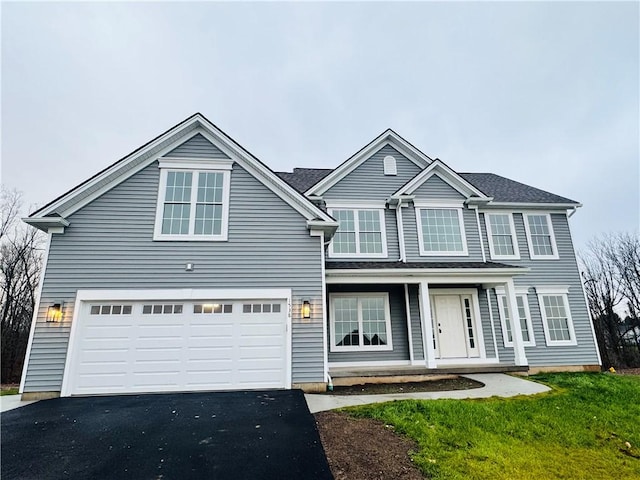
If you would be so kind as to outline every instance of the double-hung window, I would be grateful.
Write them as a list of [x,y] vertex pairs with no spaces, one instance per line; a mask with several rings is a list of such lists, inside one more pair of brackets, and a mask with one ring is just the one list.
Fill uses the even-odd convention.
[[[527,292],[528,288],[518,288],[516,291],[516,300],[519,320],[522,334],[523,344],[526,346],[535,346],[535,341],[529,307]],[[498,306],[502,328],[504,344],[507,347],[513,347],[513,335],[511,325],[511,318],[507,298],[504,292],[504,289],[496,288],[498,302]]]
[[525,213],[523,217],[531,259],[558,259],[558,254],[551,219],[549,214],[545,213]]
[[389,298],[388,293],[337,293],[330,295],[331,341],[331,351],[359,351],[392,350]]
[[231,162],[210,160],[197,162],[175,159],[160,159],[160,179],[154,236],[154,240],[183,240],[222,241],[227,240]]
[[491,258],[500,260],[509,259],[519,259],[519,252],[512,214],[499,212],[493,213],[484,213],[490,250]]
[[349,208],[329,208],[329,213],[338,221],[339,225],[330,245],[329,256],[334,257],[352,257],[356,256],[378,258],[387,256],[386,235],[384,221],[384,208]]
[[419,241],[420,255],[427,256],[468,256],[462,209],[461,207],[454,208],[416,204],[416,219]]
[[573,324],[569,308],[567,287],[536,287],[543,323],[546,342],[548,346],[576,345],[577,343]]

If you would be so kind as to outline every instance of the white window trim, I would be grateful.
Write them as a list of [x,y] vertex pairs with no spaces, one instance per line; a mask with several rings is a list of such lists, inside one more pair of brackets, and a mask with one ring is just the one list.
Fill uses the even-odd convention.
[[[331,321],[330,352],[352,352],[375,351],[389,351],[393,350],[391,326],[391,321],[389,295],[387,292],[342,292],[338,293],[330,293],[329,297]],[[363,297],[380,297],[384,299],[385,317],[387,340],[387,345],[380,346],[370,345],[368,346],[361,344],[357,346],[336,346],[335,329],[335,299],[342,297],[353,297],[358,298],[358,328],[361,339],[363,334],[362,323],[362,313],[360,299]]]
[[[541,314],[545,338],[546,344],[548,346],[573,346],[577,345],[577,340],[575,335],[575,331],[570,310],[568,296],[568,287],[536,287],[536,292],[538,297],[538,301]],[[543,298],[546,296],[559,296],[563,298],[564,306],[567,317],[567,322],[570,336],[570,340],[551,340],[550,338],[546,314]]]
[[[230,179],[233,160],[205,159],[161,158],[159,161],[160,173],[153,240],[158,241],[228,241],[228,234],[230,187]],[[222,222],[220,235],[198,235],[191,233],[183,235],[173,234],[162,234],[162,225],[166,190],[167,174],[172,171],[192,172],[191,196],[190,205],[189,232],[193,232],[195,225],[195,206],[197,202],[198,177],[201,172],[217,172],[223,174]]]
[[[492,211],[490,212],[484,212],[484,216],[488,240],[491,259],[494,260],[520,260],[520,254],[513,216],[512,212],[500,211]],[[511,238],[514,250],[514,255],[500,255],[495,252],[491,223],[489,217],[492,215],[507,215],[509,220],[509,224],[511,231]]]
[[[330,258],[352,258],[356,257],[365,258],[388,258],[387,244],[385,208],[378,202],[372,202],[369,204],[363,203],[355,204],[327,202],[328,214],[333,215],[334,210],[350,210],[354,212],[354,220],[356,253],[335,253],[333,241],[329,244],[328,254]],[[382,253],[360,253],[359,228],[359,223],[358,212],[363,210],[376,211],[379,213]]]
[[[414,203],[420,256],[469,256],[465,228],[464,219],[462,209],[459,204],[431,204],[424,202],[417,202],[419,203]],[[458,252],[444,251],[428,251],[424,249],[424,242],[421,215],[420,211],[424,209],[437,209],[456,210],[458,214],[458,218],[461,235],[463,250]]]
[[[526,234],[529,253],[531,260],[559,259],[555,236],[550,214],[545,212],[527,212],[522,214]],[[536,255],[534,252],[528,218],[530,216],[542,216],[546,217],[550,236],[553,253],[552,255]]]
[[[526,316],[526,327],[528,331],[530,340],[528,341],[523,341],[523,346],[536,346],[535,342],[535,338],[529,304],[528,297],[528,287],[516,287],[515,291],[516,297],[522,298]],[[496,291],[499,315],[501,323],[504,346],[512,348],[514,347],[513,340],[510,341],[508,338],[506,318],[502,302],[502,298],[506,296],[505,289],[497,286]]]

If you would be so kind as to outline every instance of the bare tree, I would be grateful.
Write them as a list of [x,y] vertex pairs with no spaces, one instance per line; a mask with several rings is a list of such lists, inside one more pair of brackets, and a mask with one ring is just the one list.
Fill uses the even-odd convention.
[[[637,234],[624,233],[615,235],[609,235],[593,240],[588,244],[587,251],[579,255],[582,265],[585,290],[604,366],[613,366],[620,367],[640,365],[640,345],[637,340],[637,328],[640,328],[640,248],[640,240]],[[625,320],[621,319],[619,313],[626,307],[628,314]],[[636,338],[636,341],[630,341],[629,338]]]
[[36,294],[42,263],[41,236],[38,231],[19,222],[18,216],[22,207],[21,196],[17,191],[8,191],[3,187],[1,192],[2,206],[2,213],[0,227],[0,285],[1,289],[0,306],[0,332],[1,336],[0,371],[2,383],[16,383],[20,378],[36,298]]

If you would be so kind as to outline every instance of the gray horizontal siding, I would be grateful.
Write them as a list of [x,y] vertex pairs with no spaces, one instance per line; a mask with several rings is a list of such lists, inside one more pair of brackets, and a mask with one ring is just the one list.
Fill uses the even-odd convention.
[[[329,352],[328,357],[329,362],[341,362],[386,361],[409,360],[409,356],[404,289],[400,286],[370,285],[364,286],[342,285],[332,285],[327,288],[329,292],[327,299],[329,300],[331,293],[344,292],[389,292],[391,323],[391,334],[393,350],[389,351],[369,352]],[[329,325],[327,340],[330,342],[331,332],[331,309],[327,308]]]
[[[322,302],[322,280],[320,238],[309,235],[304,218],[243,169],[236,164],[232,170],[229,221],[229,238],[227,242],[153,242],[153,236],[159,176],[157,161],[72,215],[64,234],[53,236],[24,391],[55,391],[60,389],[77,289],[229,288],[293,288],[294,322],[302,299],[307,297],[312,303],[312,317],[309,323],[295,324],[293,330],[293,382],[323,381]],[[46,307],[55,300],[63,300],[65,304],[65,317],[62,323],[50,324],[45,323]],[[195,265],[194,272],[186,272],[184,268],[187,261]]]
[[[387,145],[371,156],[336,184],[323,194],[324,199],[351,200],[385,200],[402,186],[419,173],[420,168],[392,147]],[[384,175],[383,158],[388,155],[395,156],[398,175]]]
[[407,260],[411,262],[444,261],[483,261],[479,235],[478,231],[476,213],[472,210],[467,208],[463,208],[463,220],[469,256],[420,256],[418,232],[416,217],[416,210],[412,205],[402,209],[405,244]]
[[[546,346],[538,298],[533,289],[529,289],[528,299],[536,343],[536,347],[526,347],[525,350],[530,366],[597,364],[597,351],[591,330],[590,321],[581,286],[580,276],[571,237],[568,220],[565,214],[551,214],[552,223],[559,255],[558,260],[530,260],[522,214],[516,212],[513,216],[521,259],[504,261],[510,265],[530,267],[531,271],[525,275],[514,277],[515,285],[528,287],[558,285],[569,286],[568,300],[578,346]],[[494,291],[492,297],[493,312],[496,320],[497,336],[500,358],[513,358],[513,349],[504,347],[496,300]],[[481,227],[486,250],[487,259],[490,259],[484,215],[481,214]]]
[[228,159],[229,157],[221,150],[206,139],[202,134],[198,133],[191,138],[163,156],[168,157],[204,158],[216,159]]
[[459,192],[436,174],[434,174],[415,190],[413,193],[417,199],[424,200],[431,200],[436,199],[445,201],[448,200],[461,200],[467,198]]
[[[489,312],[489,302],[487,292],[485,289],[478,289],[478,299],[480,314],[480,318],[478,322],[481,325],[483,338],[485,346],[486,358],[491,359],[496,359],[496,351],[493,339],[494,328],[492,330],[491,319]],[[499,330],[495,329],[496,336]],[[494,321],[497,319],[494,316]]]

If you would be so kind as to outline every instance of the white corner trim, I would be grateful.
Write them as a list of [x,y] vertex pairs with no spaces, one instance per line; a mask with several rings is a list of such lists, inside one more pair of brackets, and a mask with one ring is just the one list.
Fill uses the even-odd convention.
[[[520,254],[515,226],[512,212],[504,211],[491,211],[489,212],[484,212],[484,216],[487,235],[489,246],[490,256],[492,260],[520,260]],[[493,215],[507,216],[509,224],[511,241],[513,246],[514,254],[512,255],[497,254],[495,251],[495,247],[493,239],[493,233],[490,218]]]
[[[458,207],[458,208],[439,205],[434,204],[427,207],[416,207],[414,210],[416,218],[416,225],[418,236],[419,252],[420,256],[469,256],[466,237],[465,224],[462,212],[462,208]],[[424,235],[422,226],[421,211],[423,209],[441,209],[456,210],[458,215],[458,222],[460,231],[463,250],[459,251],[429,251],[424,248]]]
[[49,257],[49,253],[52,240],[52,233],[49,232],[45,245],[42,262],[42,269],[37,287],[34,305],[34,309],[31,322],[27,347],[24,360],[19,389],[20,394],[24,393],[24,390],[33,342],[40,305],[43,286]]
[[[557,246],[552,221],[549,213],[545,212],[523,212],[522,214],[530,257],[533,260],[554,260],[559,258]],[[547,225],[549,232],[553,254],[549,255],[543,255],[535,254],[532,241],[530,228],[528,218],[530,216],[542,216],[546,217]]]

